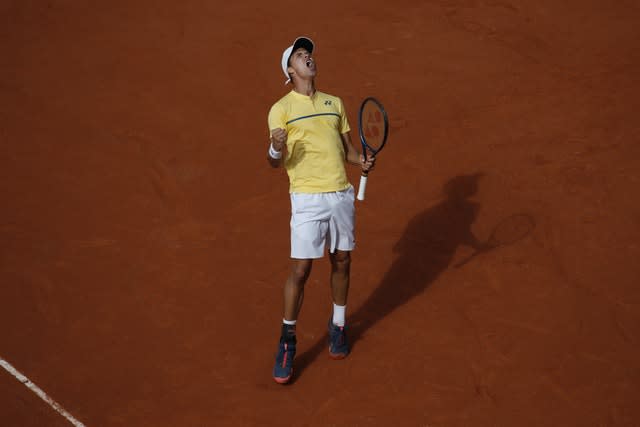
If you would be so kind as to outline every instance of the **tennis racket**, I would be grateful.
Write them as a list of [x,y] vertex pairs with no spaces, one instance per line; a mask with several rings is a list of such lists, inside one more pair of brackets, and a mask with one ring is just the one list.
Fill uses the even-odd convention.
[[514,214],[502,220],[495,226],[487,240],[477,249],[470,255],[455,265],[456,268],[463,266],[477,256],[497,248],[515,243],[521,240],[529,234],[535,226],[535,222],[531,216],[526,214]]
[[[362,147],[362,154],[366,162],[368,157],[375,156],[381,151],[385,144],[387,139],[389,127],[387,114],[382,104],[376,99],[372,97],[368,97],[362,103],[359,112],[359,134]],[[357,200],[364,201],[368,176],[368,172],[362,172],[357,196]]]

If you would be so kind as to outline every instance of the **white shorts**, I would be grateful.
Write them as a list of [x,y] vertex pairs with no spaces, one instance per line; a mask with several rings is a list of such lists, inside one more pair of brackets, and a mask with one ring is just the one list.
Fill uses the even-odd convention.
[[354,230],[355,211],[354,200],[354,190],[352,186],[342,191],[323,193],[290,193],[292,212],[290,225],[291,229],[291,258],[300,259],[313,259],[324,257],[325,243],[329,245],[329,250],[332,254],[336,249],[342,251],[351,251],[355,247]]

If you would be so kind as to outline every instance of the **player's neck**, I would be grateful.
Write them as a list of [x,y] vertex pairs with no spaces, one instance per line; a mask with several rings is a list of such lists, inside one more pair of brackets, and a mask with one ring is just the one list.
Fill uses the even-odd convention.
[[315,92],[315,85],[313,80],[305,80],[297,81],[297,79],[294,83],[294,91],[303,95],[312,96]]

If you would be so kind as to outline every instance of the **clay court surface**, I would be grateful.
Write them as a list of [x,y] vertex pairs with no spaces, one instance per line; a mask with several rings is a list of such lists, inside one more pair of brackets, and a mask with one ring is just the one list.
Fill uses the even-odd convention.
[[[0,6],[0,324],[0,355],[86,426],[229,426],[233,425],[394,426],[640,426],[640,124],[640,6],[635,1],[330,1],[311,5],[297,2],[88,2],[68,1],[3,1]],[[390,140],[369,180],[367,200],[357,204],[357,239],[348,312],[354,351],[343,362],[328,359],[325,326],[331,309],[327,258],[314,264],[298,326],[299,348],[294,382],[280,387],[270,378],[281,318],[281,288],[289,269],[289,200],[286,174],[267,166],[267,111],[287,90],[279,64],[282,51],[298,35],[308,35],[317,43],[318,89],[342,97],[355,130],[359,102],[371,94],[384,102],[391,120]],[[0,424],[4,426],[63,426],[71,424],[4,369],[0,371]],[[474,256],[470,242],[487,240],[497,225],[516,215],[530,219],[532,228],[517,241]],[[357,184],[358,169],[349,168],[350,179]]]

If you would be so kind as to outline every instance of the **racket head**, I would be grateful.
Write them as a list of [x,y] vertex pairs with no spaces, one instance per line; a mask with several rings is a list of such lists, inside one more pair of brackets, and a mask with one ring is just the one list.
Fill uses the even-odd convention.
[[359,134],[362,147],[362,153],[365,159],[370,155],[375,155],[382,150],[387,140],[389,128],[387,113],[380,101],[373,97],[367,97],[362,103],[359,112],[358,118]]
[[535,227],[535,221],[529,214],[519,213],[507,217],[500,221],[493,229],[486,243],[488,248],[492,248],[509,245],[517,242],[528,236]]

